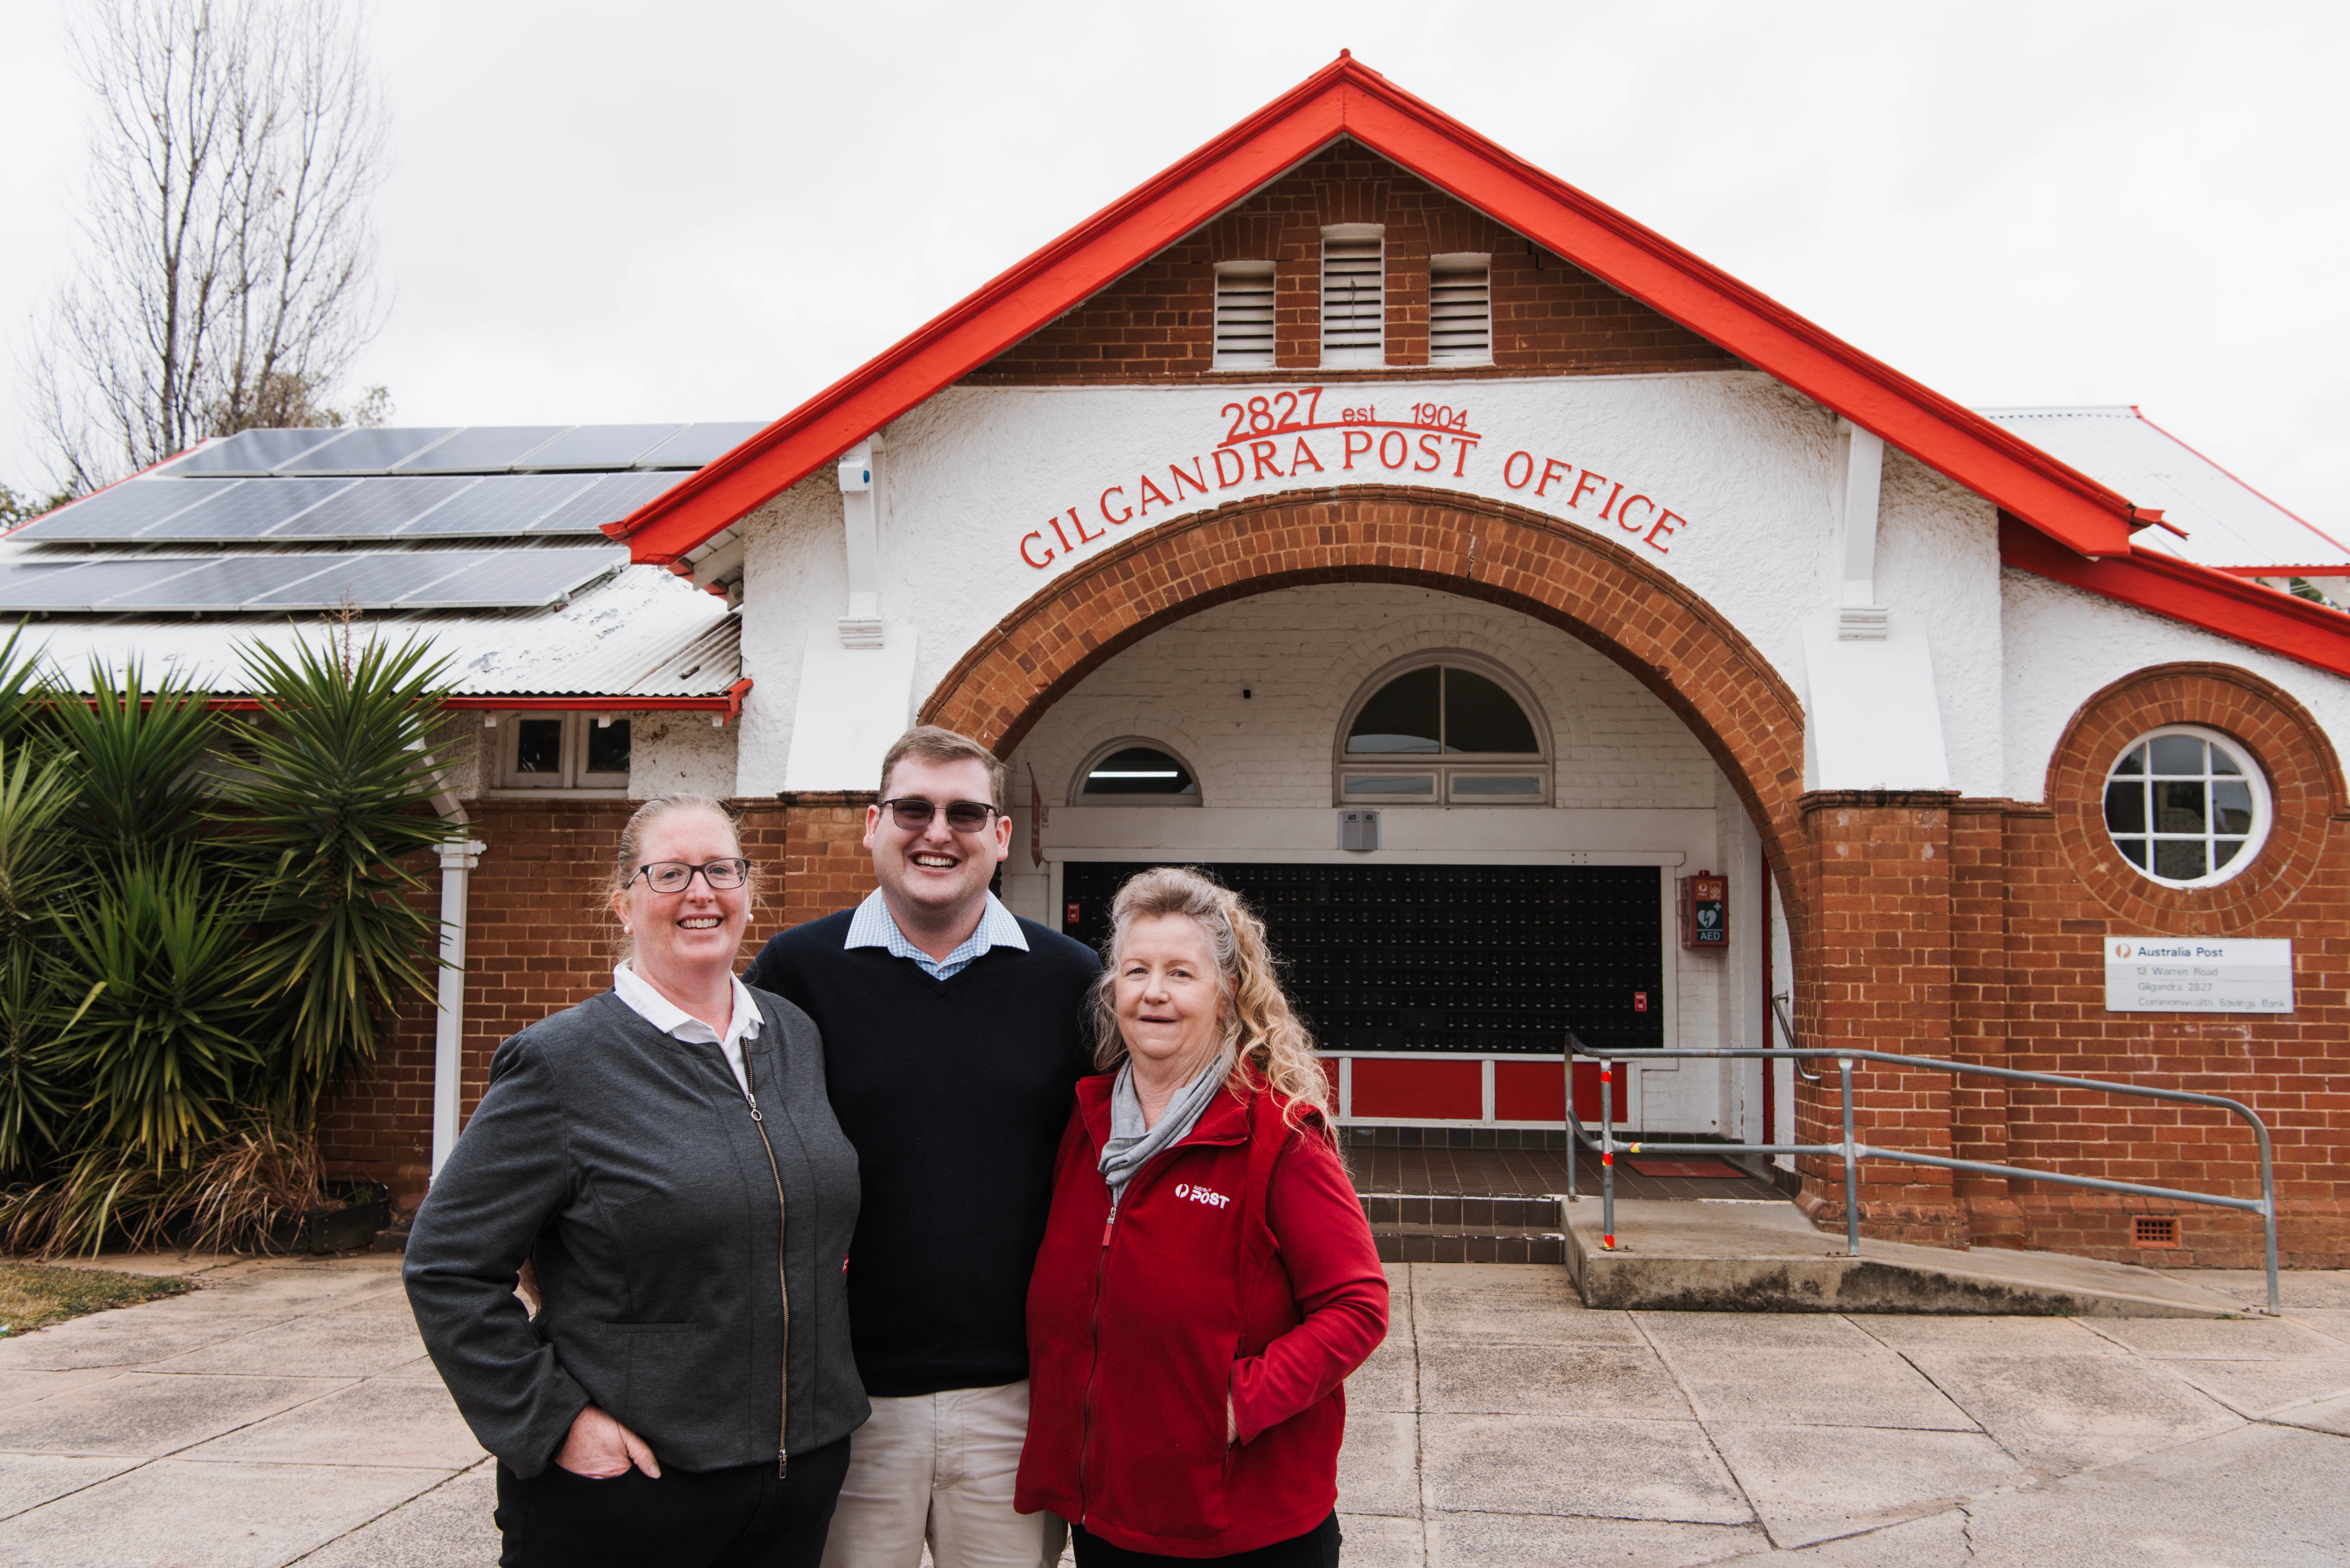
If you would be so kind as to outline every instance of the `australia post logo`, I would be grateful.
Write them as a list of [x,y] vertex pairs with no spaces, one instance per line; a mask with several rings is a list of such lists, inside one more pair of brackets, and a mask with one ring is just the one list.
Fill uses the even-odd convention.
[[1195,1183],[1178,1183],[1173,1189],[1178,1199],[1186,1199],[1219,1209],[1226,1208],[1231,1200],[1229,1197]]
[[2133,956],[2134,947],[2131,942],[2124,940],[2115,943],[2113,953],[2114,959],[2126,961]]

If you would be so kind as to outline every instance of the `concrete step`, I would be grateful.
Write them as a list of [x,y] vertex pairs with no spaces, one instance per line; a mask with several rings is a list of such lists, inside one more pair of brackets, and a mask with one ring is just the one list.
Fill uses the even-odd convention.
[[1818,1231],[1790,1202],[1769,1200],[1617,1200],[1615,1251],[1603,1247],[1602,1202],[1588,1195],[1565,1209],[1566,1266],[1586,1306],[1611,1309],[2167,1317],[2220,1317],[2255,1310],[2256,1304],[2209,1285],[2161,1271],[2054,1253],[1984,1248],[1951,1250],[1863,1239],[1860,1258],[1846,1257],[1844,1237]]
[[1377,1193],[1360,1195],[1382,1262],[1565,1263],[1567,1244],[1561,1225],[1562,1200],[1551,1196]]

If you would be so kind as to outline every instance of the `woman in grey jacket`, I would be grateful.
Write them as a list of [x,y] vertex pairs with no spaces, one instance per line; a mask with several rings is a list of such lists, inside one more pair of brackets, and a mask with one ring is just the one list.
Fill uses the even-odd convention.
[[[730,817],[709,798],[677,794],[649,801],[623,830],[610,899],[632,949],[608,992],[521,1032],[496,1051],[485,1095],[416,1216],[406,1253],[405,1283],[426,1346],[472,1430],[498,1459],[498,1511],[506,1568],[593,1564],[816,1566],[847,1460],[848,1435],[869,1413],[851,1355],[843,1275],[859,1200],[856,1157],[827,1104],[818,1033],[795,1006],[743,986],[732,971],[751,906],[750,869]],[[543,1303],[534,1318],[515,1293],[527,1262]]]

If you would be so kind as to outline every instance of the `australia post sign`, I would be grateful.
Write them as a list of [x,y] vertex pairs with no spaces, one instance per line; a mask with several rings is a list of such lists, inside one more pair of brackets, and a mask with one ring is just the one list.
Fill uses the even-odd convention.
[[2293,1010],[2292,944],[2289,940],[2206,939],[2108,937],[2106,940],[2106,1009],[2109,1012],[2232,1012],[2291,1013]]
[[1042,571],[1105,545],[1107,540],[1237,497],[1222,494],[1367,483],[1417,484],[1498,494],[1614,535],[1635,549],[1668,556],[1691,522],[1637,474],[1607,474],[1533,445],[1487,441],[1470,402],[1390,400],[1412,392],[1388,385],[1358,383],[1342,387],[1307,386],[1233,396],[1188,442],[1170,431],[1166,451],[1133,452],[1130,464],[1099,475],[1084,492],[1011,543],[1026,566]]

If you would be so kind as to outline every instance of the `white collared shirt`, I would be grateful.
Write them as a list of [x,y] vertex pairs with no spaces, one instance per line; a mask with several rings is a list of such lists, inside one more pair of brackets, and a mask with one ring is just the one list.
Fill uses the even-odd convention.
[[895,956],[913,961],[936,981],[947,981],[998,944],[1027,951],[1029,947],[1016,918],[990,891],[976,930],[943,960],[934,960],[906,939],[889,910],[882,892],[878,888],[857,908],[843,948],[884,947]]
[[733,1009],[728,1029],[723,1037],[706,1023],[677,1007],[623,961],[613,971],[614,992],[625,1004],[659,1030],[684,1043],[717,1044],[746,1096],[751,1091],[741,1041],[757,1036],[763,1026],[762,1017],[745,985],[733,978]]

